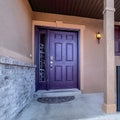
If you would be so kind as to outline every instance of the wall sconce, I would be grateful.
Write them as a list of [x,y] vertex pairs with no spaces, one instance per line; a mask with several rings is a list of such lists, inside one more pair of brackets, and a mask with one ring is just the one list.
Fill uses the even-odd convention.
[[101,35],[99,32],[96,34],[97,41],[98,39],[98,44],[100,44],[100,40],[102,36]]

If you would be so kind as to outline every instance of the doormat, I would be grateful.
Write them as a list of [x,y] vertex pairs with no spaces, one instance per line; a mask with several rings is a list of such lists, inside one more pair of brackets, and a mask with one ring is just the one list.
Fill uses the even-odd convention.
[[74,100],[76,98],[73,96],[63,96],[59,97],[42,97],[37,99],[38,102],[45,103],[54,104],[68,102]]

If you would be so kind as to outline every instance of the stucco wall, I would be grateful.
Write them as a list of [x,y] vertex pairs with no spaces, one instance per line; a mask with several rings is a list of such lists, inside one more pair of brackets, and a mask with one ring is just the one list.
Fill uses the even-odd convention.
[[21,60],[31,62],[30,53],[31,55],[32,45],[32,26],[31,28],[32,22],[31,13],[31,9],[29,5],[26,0],[0,0],[0,55],[8,56]]
[[103,33],[103,29],[102,26],[103,22],[100,20],[86,18],[82,18],[78,17],[68,16],[52,14],[43,13],[33,12],[33,20],[48,21],[52,22],[57,21],[61,21],[65,23],[72,24],[86,25],[85,26],[84,35],[83,40],[84,38],[83,47],[83,61],[84,59],[83,66],[83,86],[83,92],[101,92],[103,91],[104,83],[105,78],[104,77],[105,70],[104,69],[104,43],[103,38],[100,43],[101,44],[98,44],[95,36],[97,32]]

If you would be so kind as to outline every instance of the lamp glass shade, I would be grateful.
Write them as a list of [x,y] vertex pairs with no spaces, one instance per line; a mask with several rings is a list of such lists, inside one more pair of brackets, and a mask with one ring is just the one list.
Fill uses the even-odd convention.
[[101,39],[101,34],[98,32],[96,35],[97,40],[98,39]]

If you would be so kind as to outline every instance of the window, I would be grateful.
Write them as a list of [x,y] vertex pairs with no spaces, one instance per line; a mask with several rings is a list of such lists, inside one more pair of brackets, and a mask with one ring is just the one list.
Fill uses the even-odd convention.
[[120,56],[120,26],[115,26],[115,54],[116,56]]

